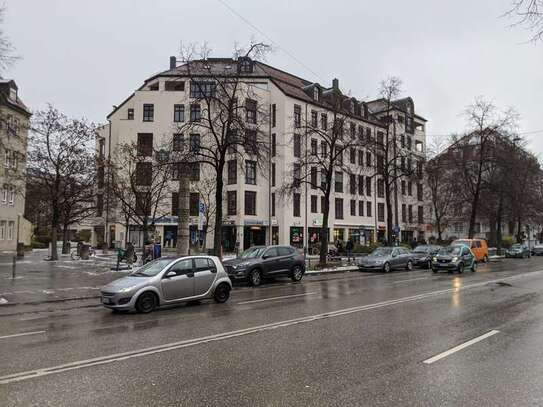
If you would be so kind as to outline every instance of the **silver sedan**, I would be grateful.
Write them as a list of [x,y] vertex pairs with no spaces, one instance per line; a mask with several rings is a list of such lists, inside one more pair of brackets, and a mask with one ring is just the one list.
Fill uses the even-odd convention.
[[116,310],[135,310],[145,313],[153,311],[156,307],[188,301],[212,298],[217,302],[223,303],[228,300],[232,284],[219,259],[214,256],[187,256],[185,257],[164,257],[150,262],[129,275],[113,281],[101,289],[102,304],[108,308]]

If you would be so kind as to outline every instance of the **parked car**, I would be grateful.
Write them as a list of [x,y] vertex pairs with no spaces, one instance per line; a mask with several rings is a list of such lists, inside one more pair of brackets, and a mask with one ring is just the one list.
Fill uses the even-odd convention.
[[531,256],[530,250],[527,246],[520,244],[513,244],[510,249],[506,250],[505,255],[506,258],[526,258]]
[[459,239],[452,242],[452,245],[463,244],[469,247],[476,258],[476,261],[480,262],[481,261],[487,264],[488,260],[488,248],[487,241],[483,239]]
[[389,272],[394,269],[403,269],[412,270],[413,266],[413,263],[410,252],[406,249],[402,247],[377,247],[372,253],[367,256],[361,257],[357,259],[357,264],[360,271],[378,270],[380,271]]
[[420,266],[429,269],[431,268],[432,261],[432,257],[436,255],[441,248],[441,246],[433,245],[418,245],[411,253],[411,257],[413,261],[413,266]]
[[214,256],[187,256],[183,257],[164,257],[151,261],[127,276],[113,281],[101,288],[102,303],[105,307],[115,310],[135,310],[145,313],[150,312],[160,306],[201,299],[212,298],[219,303],[223,303],[228,300],[232,285],[230,280],[219,259]]
[[305,260],[304,255],[295,248],[290,246],[277,246],[255,246],[243,252],[240,257],[234,259],[230,259],[223,262],[224,266],[229,277],[233,280],[248,280],[252,286],[257,286],[261,284],[263,278],[279,276],[288,276],[294,281],[301,281],[305,272]]
[[543,244],[536,244],[532,249],[532,255],[536,256],[540,256],[543,255]]
[[469,247],[463,244],[454,244],[450,246],[441,248],[437,254],[432,258],[432,271],[436,273],[441,270],[445,270],[449,272],[457,271],[462,274],[464,270],[470,270],[475,273],[477,267],[476,256]]

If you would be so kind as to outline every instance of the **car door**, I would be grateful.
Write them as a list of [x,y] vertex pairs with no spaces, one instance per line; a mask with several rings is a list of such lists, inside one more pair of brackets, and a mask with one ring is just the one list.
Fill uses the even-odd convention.
[[278,259],[279,255],[278,252],[277,247],[271,247],[266,250],[262,256],[262,262],[261,266],[265,274],[271,275],[276,274],[280,271],[280,265]]
[[469,267],[471,266],[473,262],[475,257],[472,253],[472,251],[466,247],[464,248],[462,248],[462,260],[465,267]]
[[401,267],[401,261],[400,250],[397,248],[396,248],[392,250],[391,257],[391,261],[390,263],[392,268],[397,268]]
[[213,284],[216,278],[217,274],[217,269],[212,259],[202,257],[198,257],[194,259],[194,275],[195,295],[197,296],[202,295],[209,291]]
[[[193,261],[190,257],[189,259],[181,259],[169,268],[163,276],[161,282],[162,293],[166,301],[175,301],[194,296],[194,276]],[[169,276],[170,272],[175,272],[175,275]]]
[[289,247],[278,247],[279,262],[280,272],[283,273],[287,273],[291,270],[294,265],[295,257],[295,250]]

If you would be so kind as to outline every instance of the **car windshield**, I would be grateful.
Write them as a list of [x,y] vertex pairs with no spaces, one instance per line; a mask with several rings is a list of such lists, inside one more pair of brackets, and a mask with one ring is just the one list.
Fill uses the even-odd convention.
[[427,246],[417,246],[413,251],[413,253],[427,253],[429,251],[429,247]]
[[459,255],[461,251],[462,246],[448,246],[450,247],[445,247],[441,249],[440,248],[439,254],[444,255]]
[[263,247],[254,247],[245,251],[241,254],[240,258],[244,259],[257,258],[261,256],[265,250],[267,248]]
[[512,245],[511,249],[515,250],[519,250],[523,247],[519,244],[515,244],[513,245]]
[[150,262],[141,267],[131,274],[132,276],[143,277],[151,277],[156,275],[163,270],[166,266],[172,262],[172,259],[158,259]]
[[392,253],[392,249],[390,248],[378,248],[374,250],[371,255],[377,257],[382,257],[390,255]]

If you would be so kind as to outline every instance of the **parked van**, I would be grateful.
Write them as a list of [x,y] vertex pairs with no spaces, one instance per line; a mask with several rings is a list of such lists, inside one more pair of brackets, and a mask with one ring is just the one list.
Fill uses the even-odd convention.
[[458,239],[452,242],[453,245],[459,244],[463,244],[469,247],[474,254],[477,261],[481,261],[485,263],[488,262],[488,248],[487,241],[483,239]]

